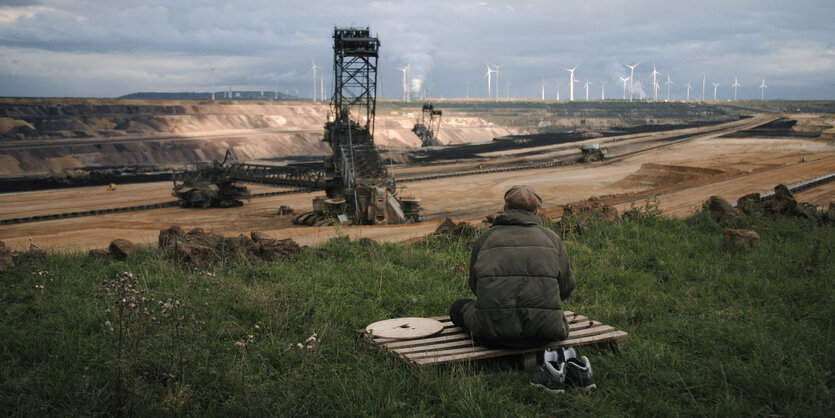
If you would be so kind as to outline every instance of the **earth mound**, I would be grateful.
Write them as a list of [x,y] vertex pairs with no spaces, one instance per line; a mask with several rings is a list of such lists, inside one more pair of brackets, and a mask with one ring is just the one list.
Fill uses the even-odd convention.
[[613,186],[625,188],[645,187],[647,188],[668,186],[671,185],[678,185],[697,182],[702,183],[714,179],[736,174],[734,171],[708,168],[695,167],[676,165],[668,165],[652,163],[644,163],[637,171],[614,183]]
[[263,260],[267,261],[293,257],[301,251],[301,247],[292,239],[275,239],[261,232],[255,231],[251,232],[250,237],[242,235],[235,237],[228,237],[212,232],[206,232],[201,228],[195,228],[190,231],[186,232],[176,225],[160,232],[158,241],[160,248],[172,251],[181,260],[189,264],[201,267],[206,267],[220,260],[240,256],[253,261]]

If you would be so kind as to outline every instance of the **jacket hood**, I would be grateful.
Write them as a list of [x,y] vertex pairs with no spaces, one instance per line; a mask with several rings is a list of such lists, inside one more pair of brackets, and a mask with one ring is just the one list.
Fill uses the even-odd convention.
[[493,225],[541,225],[541,221],[539,217],[533,213],[528,211],[516,209],[508,209],[495,218]]

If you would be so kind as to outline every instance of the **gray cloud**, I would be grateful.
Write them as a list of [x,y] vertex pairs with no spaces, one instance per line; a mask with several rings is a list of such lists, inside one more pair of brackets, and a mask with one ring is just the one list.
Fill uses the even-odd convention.
[[0,8],[11,7],[28,6],[38,5],[41,2],[37,0],[0,0]]
[[509,81],[513,96],[540,97],[542,79],[551,84],[546,93],[553,98],[558,83],[567,96],[568,74],[561,68],[578,65],[577,78],[593,82],[589,96],[599,98],[601,82],[606,82],[607,97],[619,97],[622,85],[616,74],[627,74],[623,64],[642,61],[634,81],[651,94],[649,74],[654,62],[662,73],[671,74],[676,98],[686,95],[685,83],[707,74],[707,79],[729,85],[737,75],[743,84],[739,98],[758,98],[760,78],[766,77],[769,97],[831,99],[835,94],[835,35],[831,26],[835,5],[829,0],[803,0],[790,3],[772,0],[704,1],[696,3],[652,0],[583,2],[513,1],[422,1],[332,2],[313,0],[304,2],[259,0],[245,1],[204,0],[91,2],[78,0],[0,1],[0,95],[114,96],[142,90],[173,91],[207,91],[210,87],[210,68],[215,68],[216,85],[242,89],[271,89],[278,82],[279,90],[309,96],[311,91],[310,59],[315,59],[329,77],[332,59],[331,38],[333,26],[369,26],[381,39],[380,94],[400,98],[402,79],[397,67],[412,63],[412,75],[429,85],[434,96],[463,96],[469,78],[471,97],[486,96],[485,61],[502,65],[500,92],[504,95]]

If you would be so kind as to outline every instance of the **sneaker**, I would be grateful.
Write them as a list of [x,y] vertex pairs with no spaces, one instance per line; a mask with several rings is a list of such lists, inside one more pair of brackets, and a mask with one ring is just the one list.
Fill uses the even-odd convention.
[[568,348],[563,348],[560,352],[562,358],[560,359],[563,361],[567,361],[572,358],[577,358],[576,350],[572,347],[566,347]]
[[590,363],[587,357],[584,356],[578,360],[576,357],[568,358],[565,363],[566,378],[569,384],[576,387],[583,392],[588,392],[597,388]]
[[564,393],[565,389],[565,381],[566,377],[565,370],[565,363],[560,363],[559,367],[555,367],[550,361],[546,360],[543,366],[538,369],[531,377],[530,382],[532,386],[540,387],[548,391],[555,393]]
[[544,363],[551,363],[554,368],[559,369],[559,363],[561,362],[559,357],[560,353],[556,350],[550,350],[546,349],[543,356],[544,360]]

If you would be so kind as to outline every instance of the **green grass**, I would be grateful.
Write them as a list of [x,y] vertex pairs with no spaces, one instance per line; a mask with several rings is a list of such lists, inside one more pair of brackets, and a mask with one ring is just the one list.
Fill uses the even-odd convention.
[[[29,254],[16,258],[16,269],[0,274],[0,307],[4,318],[0,327],[0,412],[4,415],[250,415],[454,415],[521,416],[544,415],[597,416],[743,415],[828,416],[835,405],[832,374],[835,355],[835,235],[832,227],[799,220],[738,219],[736,226],[752,228],[762,234],[761,247],[747,251],[722,249],[722,229],[702,213],[687,221],[651,216],[639,221],[591,221],[584,235],[567,234],[564,238],[579,283],[565,307],[630,332],[630,344],[623,350],[583,348],[579,352],[590,357],[600,389],[589,396],[570,391],[558,397],[530,387],[525,373],[514,362],[500,360],[416,370],[359,337],[355,330],[382,318],[444,315],[453,299],[468,296],[465,267],[469,257],[468,240],[431,239],[418,246],[334,240],[320,248],[307,248],[297,259],[259,264],[234,259],[205,271],[184,267],[155,248],[144,248],[136,258],[123,262],[77,254]],[[119,355],[114,301],[101,283],[114,280],[130,271],[148,299],[149,316],[140,313],[123,326],[129,333]],[[165,312],[159,302],[181,300],[181,308]],[[296,347],[314,333],[321,339],[309,349]]]

